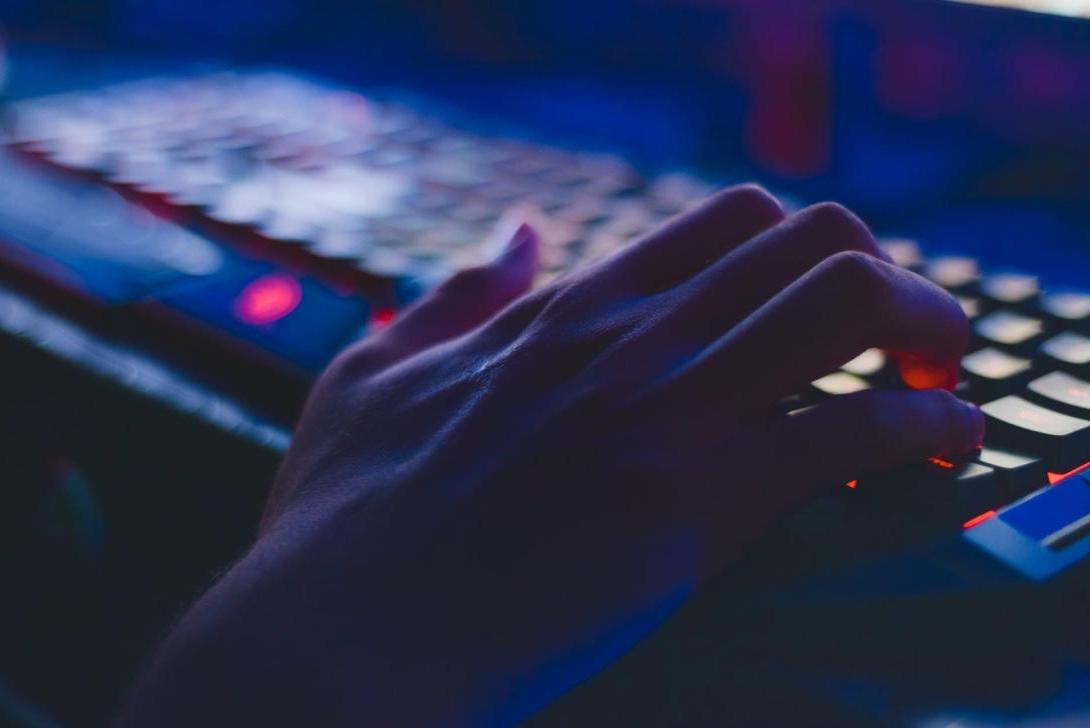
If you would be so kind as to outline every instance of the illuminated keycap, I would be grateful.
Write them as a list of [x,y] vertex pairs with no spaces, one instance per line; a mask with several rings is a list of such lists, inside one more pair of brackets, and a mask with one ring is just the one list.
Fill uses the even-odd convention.
[[1017,396],[1007,396],[985,404],[981,408],[987,419],[986,425],[989,442],[1006,445],[1041,457],[1050,471],[1057,472],[1069,470],[1090,457],[1090,421],[1070,416],[1039,406]]

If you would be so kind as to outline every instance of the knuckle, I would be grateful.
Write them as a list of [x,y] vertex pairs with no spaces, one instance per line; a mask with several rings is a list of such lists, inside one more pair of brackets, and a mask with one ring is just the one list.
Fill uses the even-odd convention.
[[368,340],[349,347],[338,354],[327,366],[319,379],[324,383],[344,383],[356,381],[365,378],[381,365],[390,354],[388,342],[379,340]]
[[759,185],[749,183],[730,187],[715,192],[701,205],[701,209],[716,216],[722,216],[725,221],[737,223],[738,219],[746,220],[760,228],[779,223],[787,217],[781,204],[774,196]]
[[826,273],[844,294],[855,299],[861,298],[871,304],[879,303],[887,297],[891,284],[890,276],[883,263],[872,256],[856,250],[840,251],[829,258],[822,264]]
[[729,198],[734,202],[748,208],[765,212],[770,216],[784,217],[783,207],[776,197],[761,186],[753,183],[746,183],[725,189],[717,194],[717,199]]
[[579,276],[572,279],[558,284],[551,292],[549,299],[542,312],[540,318],[545,322],[551,324],[573,320],[584,320],[591,305],[590,300],[594,286],[593,280]]
[[806,208],[798,214],[799,224],[812,226],[819,231],[821,235],[846,247],[874,254],[879,254],[877,242],[866,224],[856,215],[844,206],[834,202],[822,202]]

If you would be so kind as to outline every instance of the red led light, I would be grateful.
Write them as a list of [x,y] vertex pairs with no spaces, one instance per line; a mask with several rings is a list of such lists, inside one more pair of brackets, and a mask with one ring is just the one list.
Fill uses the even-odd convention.
[[990,510],[970,519],[963,524],[963,529],[969,529],[990,519],[996,515],[998,511]]
[[931,457],[927,460],[933,464],[944,469],[951,469],[955,468],[955,464],[947,460],[937,457]]
[[890,351],[889,354],[897,364],[902,379],[909,388],[919,390],[938,388],[953,391],[957,383],[957,371],[955,367],[941,365],[930,361],[919,355],[902,351]]
[[852,489],[856,489],[858,486],[858,480],[851,480],[845,484],[846,487]]
[[1090,468],[1090,462],[1086,462],[1067,472],[1063,473],[1059,473],[1047,472],[1048,484],[1053,485],[1062,480],[1070,476],[1081,472]]
[[256,279],[247,285],[234,301],[234,315],[242,322],[252,325],[265,325],[284,318],[297,308],[302,299],[302,290],[298,281],[290,276],[283,274],[271,274]]
[[393,322],[396,316],[396,311],[391,308],[383,308],[375,310],[371,318],[372,327],[378,330],[384,328]]

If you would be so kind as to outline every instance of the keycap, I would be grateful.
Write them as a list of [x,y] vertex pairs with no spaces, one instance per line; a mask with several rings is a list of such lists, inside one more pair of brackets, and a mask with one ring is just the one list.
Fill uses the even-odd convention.
[[883,371],[887,363],[885,353],[879,349],[872,348],[865,351],[842,366],[842,370],[850,374],[860,377],[867,378],[876,376]]
[[1021,397],[1010,395],[985,404],[981,408],[986,417],[986,430],[989,443],[1009,446],[1013,449],[1040,456],[1050,472],[1067,472],[1090,458],[1090,421],[1066,415],[1034,404]]
[[986,276],[980,281],[979,290],[981,297],[993,307],[1029,308],[1036,303],[1040,292],[1038,280],[1035,276],[1017,273],[1000,273]]
[[973,326],[974,333],[987,345],[998,346],[1016,352],[1032,352],[1042,340],[1044,333],[1044,325],[1040,319],[1032,318],[1007,310],[997,310],[978,319]]
[[1090,417],[1090,384],[1069,374],[1062,372],[1052,372],[1030,382],[1027,386],[1028,392],[1044,406],[1079,417]]
[[962,524],[966,520],[980,513],[997,507],[1006,502],[1006,490],[995,469],[979,462],[955,462],[934,456],[924,463],[909,466],[893,472],[860,479],[854,490],[859,496],[874,501],[873,506],[900,513],[902,518],[926,520],[929,524],[948,527]]
[[1046,340],[1040,347],[1040,353],[1046,362],[1058,368],[1086,376],[1090,376],[1090,338],[1073,332],[1064,332]]
[[988,347],[969,354],[962,359],[961,366],[972,389],[983,397],[996,396],[1013,391],[1028,380],[1032,374],[1032,362],[1028,359],[1015,356],[996,349]]
[[956,299],[963,312],[968,320],[973,321],[981,315],[982,311],[982,307],[980,299],[966,296],[956,296]]
[[939,480],[954,491],[951,495],[953,509],[950,514],[951,522],[961,523],[973,516],[1003,503],[1006,495],[994,468],[977,462],[969,462],[947,469],[939,475]]
[[842,395],[862,391],[870,388],[869,384],[861,378],[846,372],[835,372],[816,380],[812,384],[813,388],[823,395]]
[[969,292],[975,288],[980,276],[979,268],[975,259],[959,256],[946,256],[933,259],[925,265],[923,270],[925,277],[940,286],[950,291]]
[[1047,484],[1047,476],[1044,464],[1040,458],[985,446],[978,454],[976,460],[993,468],[1003,485],[1007,502],[1015,500]]
[[912,270],[918,270],[924,261],[918,244],[915,240],[903,238],[887,238],[879,241],[879,245],[883,251],[887,253],[896,265]]
[[1040,303],[1041,311],[1055,324],[1065,327],[1070,327],[1083,331],[1090,329],[1090,293],[1078,291],[1062,291],[1043,294]]

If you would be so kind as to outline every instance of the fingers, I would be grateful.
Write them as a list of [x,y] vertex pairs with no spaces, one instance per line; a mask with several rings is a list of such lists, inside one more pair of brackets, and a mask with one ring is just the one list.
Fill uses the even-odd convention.
[[750,238],[783,220],[785,214],[777,199],[756,185],[741,185],[724,190],[712,196],[693,210],[677,217],[639,240],[610,260],[603,262],[596,277],[613,282],[620,288],[646,294],[664,290],[684,281]]
[[671,333],[679,343],[700,346],[706,345],[709,336],[718,336],[824,260],[840,252],[855,251],[888,261],[888,257],[879,247],[866,225],[847,209],[835,203],[823,203],[807,208],[738,247],[685,284],[677,293],[683,300],[661,323],[662,329]]
[[[690,499],[684,507],[703,537],[709,556],[708,573],[712,574],[745,543],[760,535],[789,512],[831,488],[870,474],[920,462],[930,456],[962,454],[980,445],[983,435],[983,418],[979,410],[941,389],[922,392],[872,390],[839,397],[797,415],[781,417],[739,433],[730,442],[720,442],[718,448],[698,446],[696,461],[705,465],[705,472],[688,475],[684,492]],[[723,488],[729,482],[747,483],[746,489]]]
[[695,406],[720,406],[727,401],[736,412],[765,407],[843,364],[869,347],[877,347],[911,352],[956,376],[957,367],[968,341],[968,323],[955,300],[939,288],[912,273],[860,252],[843,252],[827,258],[670,376],[665,387],[672,399]]
[[418,350],[462,334],[480,325],[531,288],[538,265],[538,236],[533,228],[524,223],[517,227],[501,254],[489,264],[460,271],[407,311],[389,331],[404,349]]
[[[814,408],[776,421],[765,434],[769,449],[766,455],[774,465],[769,470],[780,483],[791,484],[811,483],[825,486],[842,483],[873,473],[921,461],[932,456],[960,456],[978,448],[983,440],[984,420],[978,408],[943,390],[913,391],[869,391],[834,398]],[[783,453],[792,453],[790,458],[779,457]]]
[[481,325],[530,289],[537,271],[540,245],[537,233],[529,224],[522,223],[516,229],[499,255],[489,264],[460,271],[405,311],[393,324],[361,345],[360,349],[352,353],[352,376],[365,376],[430,347],[459,336]]

